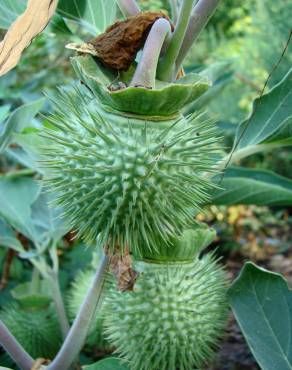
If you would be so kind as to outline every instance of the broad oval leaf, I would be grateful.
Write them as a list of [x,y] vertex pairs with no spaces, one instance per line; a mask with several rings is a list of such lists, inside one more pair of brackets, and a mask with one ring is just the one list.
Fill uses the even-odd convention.
[[0,176],[0,215],[6,222],[28,238],[33,240],[35,235],[35,228],[31,218],[31,206],[38,197],[40,189],[36,181],[30,178],[26,177],[11,178],[4,176]]
[[116,0],[108,0],[104,1],[100,0],[60,0],[58,6],[58,13],[64,17],[75,21],[79,23],[91,34],[95,36],[105,31],[108,26],[114,22],[116,15]]
[[226,170],[221,186],[221,190],[216,191],[212,200],[212,203],[219,205],[245,204],[268,205],[292,205],[292,180],[287,179],[270,171],[251,169],[239,167],[232,167]]
[[[283,145],[292,145],[292,115],[285,120],[281,126],[282,127],[278,130],[265,141],[265,145],[271,144],[272,145],[276,144]],[[292,90],[292,85],[291,88]]]
[[240,139],[237,148],[237,150],[253,145],[263,143],[273,137],[273,141],[277,141],[279,139],[277,136],[277,132],[285,129],[286,124],[291,125],[291,120],[287,119],[292,116],[292,67],[291,69],[279,84],[278,84],[262,97],[255,100],[253,110],[251,114],[251,118],[246,121],[242,122],[238,129],[237,133],[236,142]]
[[49,204],[53,201],[54,197],[53,194],[47,194],[42,192],[34,203],[31,208],[32,213],[31,215],[39,241],[40,240],[47,238],[57,241],[63,237],[71,228],[65,223],[64,218],[61,217],[62,209],[56,206],[52,207]]
[[6,104],[8,105],[4,105],[0,107],[0,124],[6,119],[9,114],[10,109],[10,105]]
[[12,249],[18,252],[23,252],[25,251],[22,245],[16,237],[16,234],[9,224],[7,224],[4,220],[0,218],[0,247],[3,247]]
[[30,103],[24,104],[12,112],[7,121],[3,123],[0,127],[0,153],[4,151],[11,142],[13,133],[19,132],[29,124],[31,123],[31,121],[44,105],[45,99],[42,99],[34,101]]
[[129,369],[120,359],[116,358],[108,358],[103,360],[102,360],[95,363],[91,365],[83,366],[82,369],[85,370],[129,370]]
[[267,370],[292,370],[292,293],[289,289],[286,281],[281,275],[264,270],[249,262],[244,267],[239,276],[234,282],[228,292],[229,299],[236,318],[251,350],[254,356],[262,369]]
[[16,237],[12,237],[4,236],[0,235],[0,247],[4,247],[7,248],[12,249],[20,253],[25,252],[25,251],[18,239],[14,238]]

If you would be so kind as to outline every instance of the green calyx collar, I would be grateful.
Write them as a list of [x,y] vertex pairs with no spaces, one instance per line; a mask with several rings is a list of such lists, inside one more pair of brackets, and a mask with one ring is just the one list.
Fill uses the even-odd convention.
[[85,85],[90,89],[106,110],[111,111],[125,112],[138,115],[151,116],[162,119],[167,119],[175,117],[185,105],[195,101],[198,98],[207,90],[210,85],[210,81],[204,76],[195,73],[191,73],[187,76],[180,79],[173,83],[166,83],[161,81],[157,81],[155,89],[149,89],[141,87],[127,87],[113,91],[109,87],[118,82],[127,83],[128,76],[122,75],[117,76],[109,72],[97,62],[91,55],[73,57],[71,60],[75,72]]
[[195,223],[183,231],[181,235],[174,236],[172,240],[172,246],[158,246],[157,249],[150,252],[145,251],[138,259],[143,259],[145,262],[158,263],[189,263],[200,256],[199,255],[207,246],[211,244],[216,237],[216,232],[213,228],[209,228],[208,225],[201,223]]

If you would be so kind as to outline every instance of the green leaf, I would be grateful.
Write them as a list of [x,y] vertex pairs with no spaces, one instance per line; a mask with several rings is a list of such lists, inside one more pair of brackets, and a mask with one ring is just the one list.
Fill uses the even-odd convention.
[[14,231],[12,229],[7,222],[4,221],[4,219],[0,218],[0,236],[10,237],[14,237],[16,236]]
[[265,370],[292,370],[292,347],[291,343],[292,327],[292,293],[289,289],[286,281],[281,275],[264,270],[249,262],[244,267],[239,276],[234,282],[228,292],[229,299],[236,318],[251,350],[261,368]]
[[192,103],[184,109],[184,114],[189,114],[201,109],[208,105],[210,101],[211,101],[217,97],[222,93],[224,89],[230,82],[233,76],[232,65],[231,61],[225,61],[223,62],[218,62],[211,65],[202,71],[199,75],[205,76],[212,81],[212,86],[200,97],[196,101]]
[[[266,94],[255,100],[253,110],[251,114],[251,118],[246,121],[242,122],[238,129],[237,133],[236,142],[240,137],[240,141],[237,147],[237,150],[266,142],[271,142],[271,138],[275,141],[279,140],[287,129],[288,129],[291,134],[292,116],[292,68],[279,84],[278,84]],[[292,139],[290,136],[289,143],[292,144]],[[277,133],[281,136],[279,138]]]
[[9,248],[21,253],[25,251],[24,250],[21,243],[15,237],[1,236],[0,234],[0,247],[2,247]]
[[42,239],[47,238],[57,241],[68,232],[71,228],[63,221],[65,220],[60,217],[63,210],[59,207],[54,206],[54,207],[49,206],[49,204],[53,199],[53,195],[41,193],[37,200],[36,200],[32,206],[32,218],[36,231],[38,234],[38,239]]
[[91,365],[87,365],[82,367],[83,370],[129,370],[129,369],[120,359],[116,358],[108,358],[103,360],[102,360],[95,363]]
[[289,116],[283,123],[280,129],[277,131],[266,140],[265,143],[270,144],[268,143],[274,144],[276,143],[282,145],[292,145],[292,116]]
[[6,119],[9,113],[10,109],[10,105],[2,105],[4,106],[0,107],[0,124]]
[[13,133],[13,143],[17,144],[17,147],[11,147],[6,150],[7,154],[13,158],[18,162],[26,167],[28,167],[42,174],[42,170],[37,162],[41,160],[40,149],[41,145],[46,145],[46,140],[39,135],[40,129],[30,128],[24,130],[20,133]]
[[0,5],[0,28],[4,29],[8,29],[11,24],[20,14],[24,12],[26,5],[27,1],[25,0],[1,0]]
[[31,206],[38,196],[39,192],[39,187],[35,180],[27,177],[9,178],[10,177],[0,176],[0,216],[10,225],[18,231],[33,241],[35,234],[35,229],[31,217]]
[[57,13],[55,13],[55,14],[52,18],[49,24],[50,28],[53,32],[68,35],[72,35],[72,33],[65,20],[62,16]]
[[58,10],[59,14],[66,18],[71,19],[79,23],[91,34],[95,36],[105,31],[108,26],[114,22],[116,15],[116,4],[115,0],[108,0],[104,1],[98,0],[59,0]]
[[230,167],[225,174],[224,179],[220,185],[222,189],[217,191],[212,199],[212,203],[219,205],[245,204],[268,205],[292,205],[292,181],[276,174],[270,171],[262,170],[248,169],[240,167]]
[[25,167],[29,168],[37,172],[42,173],[40,169],[41,168],[38,168],[36,163],[35,161],[28,152],[19,147],[11,147],[7,149],[6,150],[6,154],[13,159],[18,163]]
[[29,124],[34,117],[40,110],[43,106],[45,99],[40,99],[27,104],[25,104],[13,111],[6,122],[0,126],[0,153],[4,151],[11,142],[13,133],[22,131],[21,130]]
[[[34,242],[45,245],[48,241],[53,239],[57,241],[68,232],[69,228],[60,217],[62,211],[60,207],[49,207],[48,203],[53,199],[52,195],[41,193],[40,187],[35,180],[29,177],[13,177],[9,173],[0,177],[0,215],[8,224]],[[7,233],[7,227],[0,221],[0,245],[17,248],[19,252],[23,252],[18,243],[12,239],[15,235]],[[32,256],[22,253],[22,258],[29,258]]]
[[10,248],[13,249],[18,252],[21,253],[25,251],[22,245],[19,241],[16,236],[16,234],[12,229],[4,220],[0,218],[0,247]]

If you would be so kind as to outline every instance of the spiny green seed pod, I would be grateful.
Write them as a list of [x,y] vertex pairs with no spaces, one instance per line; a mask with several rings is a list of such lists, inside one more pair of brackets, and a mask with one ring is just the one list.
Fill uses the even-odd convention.
[[128,246],[131,251],[138,251],[144,248],[150,250],[155,249],[155,245],[170,244],[170,237],[185,227],[203,202],[209,198],[208,192],[214,187],[207,175],[213,171],[218,159],[218,140],[213,123],[202,115],[180,116],[174,119],[165,119],[158,121],[126,117],[104,111],[93,96],[80,87],[69,91],[61,90],[57,99],[54,99],[57,111],[50,119],[55,128],[46,130],[45,136],[50,139],[43,150],[44,156],[43,166],[45,174],[45,180],[51,189],[58,192],[57,202],[64,207],[64,215],[79,232],[86,242],[93,243],[97,241],[100,246],[108,245],[112,251],[116,246]]
[[110,340],[120,353],[129,363],[130,368],[134,370],[189,370],[204,367],[206,360],[209,361],[216,347],[218,339],[223,330],[226,319],[227,306],[225,293],[226,289],[226,281],[223,270],[217,264],[212,255],[208,254],[200,259],[196,259],[191,263],[171,263],[157,264],[141,262],[135,266],[140,273],[133,291],[121,292],[112,292],[106,301],[106,307],[107,315],[105,319],[106,331]]
[[[99,349],[103,349],[111,347],[110,343],[107,340],[103,332],[104,308],[103,301],[108,292],[108,290],[114,287],[114,282],[108,274],[103,291],[102,295],[99,301],[98,307],[96,308],[96,312],[89,331],[87,339],[87,344],[91,346],[97,347]],[[92,281],[94,277],[94,270],[90,269],[85,271],[80,271],[77,275],[72,285],[68,295],[67,304],[69,316],[72,321],[73,321],[79,311],[80,307],[84,300],[87,292],[91,285]]]
[[52,308],[38,309],[23,309],[19,306],[15,304],[8,304],[0,313],[0,318],[19,342],[30,355],[34,358],[43,358],[50,359],[54,358],[60,347],[61,343],[61,334],[57,318]]

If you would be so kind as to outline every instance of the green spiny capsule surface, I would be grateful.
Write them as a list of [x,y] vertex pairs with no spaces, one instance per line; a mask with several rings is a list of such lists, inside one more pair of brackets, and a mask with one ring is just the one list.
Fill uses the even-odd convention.
[[171,236],[184,228],[203,202],[208,199],[208,191],[214,187],[208,176],[218,161],[218,139],[213,123],[203,115],[181,116],[174,120],[153,121],[127,117],[105,112],[94,97],[80,87],[69,91],[61,90],[56,101],[56,113],[49,119],[55,127],[46,131],[45,136],[49,139],[43,151],[44,157],[43,165],[47,186],[58,193],[57,202],[64,207],[64,215],[79,232],[86,242],[93,243],[97,241],[100,246],[108,245],[112,250],[116,245],[127,246],[134,252],[142,248],[150,250],[155,249],[155,245],[168,244]]
[[30,310],[25,310],[14,304],[10,304],[3,309],[0,313],[0,318],[19,342],[30,355],[34,358],[40,358],[53,359],[60,347],[61,343],[61,334],[57,318],[54,312],[51,308]]
[[[84,300],[87,292],[91,285],[92,281],[94,277],[94,269],[89,269],[85,271],[80,271],[73,282],[67,298],[67,302],[69,317],[73,321],[79,311],[80,307]],[[114,284],[113,279],[108,276],[103,291],[102,296],[99,301],[99,304],[96,310],[95,316],[92,322],[88,335],[87,340],[87,344],[101,349],[109,348],[112,345],[107,341],[103,332],[104,308],[103,300],[107,294],[108,289],[113,288]]]
[[106,331],[109,339],[114,345],[119,353],[128,361],[132,370],[190,370],[196,368],[202,369],[206,360],[210,361],[219,337],[223,330],[227,314],[226,291],[226,281],[224,272],[217,264],[212,255],[206,255],[201,259],[196,259],[193,263],[181,264],[152,264],[141,262],[137,266],[140,274],[133,291],[121,292],[112,292],[106,302],[107,315],[105,319]]

